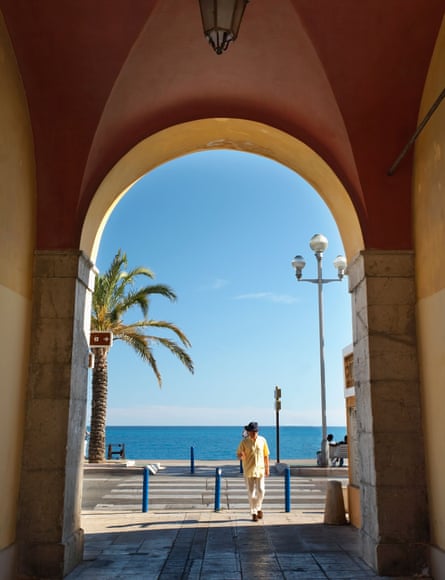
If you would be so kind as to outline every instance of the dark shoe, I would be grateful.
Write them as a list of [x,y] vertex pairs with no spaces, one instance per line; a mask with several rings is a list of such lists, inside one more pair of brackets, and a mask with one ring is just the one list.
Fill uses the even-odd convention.
[[258,518],[257,514],[252,514],[252,521],[257,521],[258,519]]
[[257,513],[257,515],[258,519],[262,519],[263,517],[263,513],[260,509]]

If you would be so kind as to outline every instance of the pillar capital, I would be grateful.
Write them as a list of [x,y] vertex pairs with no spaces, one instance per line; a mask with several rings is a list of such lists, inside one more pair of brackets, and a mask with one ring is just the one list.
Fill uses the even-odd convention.
[[349,284],[349,291],[353,292],[356,287],[366,278],[396,277],[397,278],[413,278],[414,274],[414,252],[409,250],[388,250],[363,250],[352,259],[347,268]]

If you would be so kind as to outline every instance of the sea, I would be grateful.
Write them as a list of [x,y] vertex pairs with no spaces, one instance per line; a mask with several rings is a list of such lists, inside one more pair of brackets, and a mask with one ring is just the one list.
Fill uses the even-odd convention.
[[[242,437],[242,427],[231,426],[109,426],[106,429],[106,450],[109,445],[125,444],[125,458],[137,460],[189,460],[193,451],[194,460],[235,460],[237,447]],[[260,434],[267,439],[272,459],[277,457],[277,443],[278,443],[280,459],[314,459],[319,449],[322,435],[321,427],[301,426],[280,426],[278,434],[275,426],[260,426]],[[334,426],[328,428],[328,433],[333,433],[335,441],[342,441],[347,431],[344,426]]]

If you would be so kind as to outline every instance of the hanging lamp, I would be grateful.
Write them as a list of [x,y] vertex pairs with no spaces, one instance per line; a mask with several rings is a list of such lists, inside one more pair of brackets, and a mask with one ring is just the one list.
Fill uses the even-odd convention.
[[231,42],[236,40],[245,8],[249,0],[199,0],[204,33],[209,43],[217,54],[221,54],[226,50]]

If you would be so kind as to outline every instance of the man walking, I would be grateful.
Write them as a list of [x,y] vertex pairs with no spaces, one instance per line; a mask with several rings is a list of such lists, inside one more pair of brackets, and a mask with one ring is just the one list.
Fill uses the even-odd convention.
[[243,463],[243,470],[245,478],[251,513],[253,522],[263,518],[262,505],[265,493],[265,476],[269,476],[269,449],[266,439],[258,434],[259,429],[257,422],[251,422],[244,427],[248,436],[241,441],[237,450],[237,456]]

